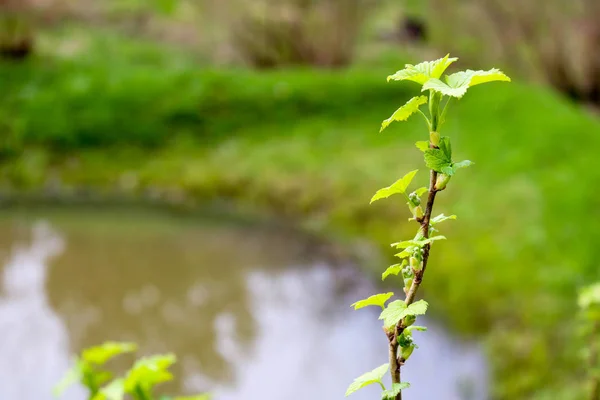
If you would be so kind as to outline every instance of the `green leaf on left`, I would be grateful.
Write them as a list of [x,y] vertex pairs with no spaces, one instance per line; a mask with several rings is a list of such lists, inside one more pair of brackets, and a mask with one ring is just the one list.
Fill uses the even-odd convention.
[[386,302],[394,295],[393,291],[388,293],[384,293],[371,296],[369,298],[361,300],[356,302],[351,305],[356,310],[369,306],[378,306],[383,309]]
[[405,121],[413,114],[417,112],[420,106],[428,102],[428,98],[425,96],[418,96],[410,99],[407,103],[402,106],[389,118],[383,121],[381,127],[380,132],[387,128],[392,122],[397,121]]
[[445,82],[435,77],[433,77],[423,84],[422,91],[433,90],[442,94],[453,97],[460,98],[467,92],[468,88],[479,84],[496,81],[504,81],[509,82],[512,80],[498,69],[493,69],[486,71],[477,71],[469,70],[458,72],[445,77]]
[[375,369],[362,375],[354,380],[352,384],[348,388],[344,396],[348,396],[361,389],[369,385],[378,383],[383,386],[382,380],[384,376],[387,372],[389,368],[389,364],[386,363]]
[[419,141],[415,143],[416,147],[423,152],[430,148],[430,142],[428,141]]
[[102,365],[111,359],[119,355],[136,351],[137,347],[136,343],[118,342],[106,342],[101,345],[88,348],[82,352],[82,359],[84,362],[96,365]]
[[401,259],[405,259],[409,257],[413,254],[413,249],[408,248],[406,249],[405,249],[401,252],[394,255],[396,257],[397,257]]
[[401,382],[403,383],[395,383],[393,384],[391,389],[390,390],[386,390],[382,392],[382,400],[394,400],[396,397],[401,391],[410,387],[410,384],[406,382]]
[[386,269],[382,274],[382,280],[384,280],[391,275],[395,275],[396,276],[401,272],[403,268],[403,264],[394,264]]
[[370,202],[371,203],[380,199],[387,198],[392,195],[397,194],[405,194],[408,187],[412,181],[418,170],[413,170],[397,181],[391,185],[382,189],[378,190],[372,198]]

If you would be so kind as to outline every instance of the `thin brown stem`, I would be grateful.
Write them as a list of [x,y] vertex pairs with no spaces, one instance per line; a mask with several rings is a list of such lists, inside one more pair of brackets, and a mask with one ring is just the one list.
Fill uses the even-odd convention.
[[[387,332],[389,343],[389,360],[392,379],[392,383],[401,383],[401,366],[405,363],[403,359],[398,357],[398,346],[399,348],[398,338],[403,332],[406,327],[402,319],[392,332]],[[430,170],[430,184],[427,202],[423,217],[417,221],[421,224],[421,232],[425,238],[429,238],[429,226],[434,203],[437,192],[435,185],[437,177],[437,172]],[[423,265],[420,271],[415,272],[415,276],[406,297],[405,302],[407,306],[413,303],[425,272],[430,252],[430,243],[424,246],[423,257]],[[397,395],[395,400],[402,400],[402,392]]]
[[[421,231],[425,239],[429,237],[429,226],[435,198],[438,191],[435,189],[435,185],[437,177],[437,172],[430,170],[430,184],[428,198],[424,215],[421,221],[419,221],[421,225]],[[430,250],[430,244],[424,245],[423,254],[423,266],[421,270],[416,272],[413,282],[406,297],[405,303],[409,305],[413,303],[427,266]]]
[[[392,379],[392,384],[397,383],[401,383],[401,374],[399,361],[397,356],[398,348],[397,336],[392,332],[386,333],[389,341],[389,355],[390,371]],[[396,400],[402,400],[402,396],[400,392],[396,397]]]

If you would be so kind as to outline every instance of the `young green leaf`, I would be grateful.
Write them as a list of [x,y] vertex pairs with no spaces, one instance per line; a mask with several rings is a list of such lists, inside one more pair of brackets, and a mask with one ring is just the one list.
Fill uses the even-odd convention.
[[453,63],[459,59],[457,58],[450,58],[448,53],[444,58],[427,62],[423,62],[416,65],[406,64],[404,69],[401,70],[392,75],[387,78],[388,82],[391,80],[399,81],[406,80],[412,81],[422,85],[430,79],[433,78],[440,78],[444,71]]
[[426,81],[422,88],[422,91],[433,90],[444,95],[453,97],[460,98],[466,93],[468,87],[460,88],[455,88],[450,86],[446,83],[441,80],[436,78],[433,78]]
[[446,155],[442,151],[438,149],[428,149],[425,153],[425,158],[424,156],[426,166],[431,169],[437,172],[443,172],[443,169],[447,167],[451,167],[452,163],[450,158],[449,160]]
[[473,165],[473,162],[469,160],[464,160],[460,162],[458,162],[453,164],[453,168],[456,172],[457,169],[465,168],[470,166]]
[[444,136],[440,138],[439,145],[439,149],[445,154],[447,158],[451,160],[452,158],[452,150],[451,145],[450,138],[446,136]]
[[424,247],[424,244],[432,243],[432,242],[440,240],[444,240],[448,239],[444,236],[442,235],[436,235],[438,236],[431,237],[427,239],[421,241],[418,243],[424,243],[423,245]]
[[381,127],[380,132],[387,128],[392,122],[397,121],[405,121],[413,114],[418,111],[419,107],[424,104],[427,103],[428,99],[426,96],[418,96],[410,99],[407,103],[402,106],[389,118],[383,121]]
[[419,141],[415,143],[416,147],[423,152],[430,148],[430,142],[428,141]]
[[416,247],[418,246],[417,242],[419,241],[411,240],[407,240],[409,241],[404,241],[393,243],[392,242],[391,246],[398,249],[406,249],[410,247]]
[[473,164],[470,160],[465,160],[457,163],[453,163],[448,166],[443,167],[440,172],[449,176],[453,176],[456,172],[458,169],[465,168]]
[[442,94],[453,97],[460,98],[467,92],[468,88],[480,84],[495,81],[505,81],[510,82],[510,78],[497,69],[492,69],[488,71],[476,71],[470,70],[458,72],[448,76],[446,76],[446,82],[442,82],[441,80],[434,77],[423,84],[422,91],[433,90]]
[[351,305],[356,310],[369,306],[380,306],[383,310],[385,303],[394,295],[393,291],[388,293],[384,293],[371,296],[369,298],[361,300],[356,302]]
[[400,249],[405,249],[411,247],[422,247],[433,242],[433,241],[442,240],[446,240],[446,237],[442,235],[437,236],[421,240],[413,240],[405,241],[394,243],[390,246]]
[[167,370],[171,365],[175,363],[176,359],[175,355],[170,354],[164,355],[156,355],[139,359],[128,373],[125,379],[124,385],[126,393],[134,393],[139,387],[147,391],[158,384],[172,380],[174,376]]
[[431,225],[435,225],[448,220],[456,220],[457,216],[456,215],[446,216],[445,214],[441,214],[431,219],[430,223]]
[[375,369],[362,375],[354,380],[352,384],[348,388],[344,396],[348,396],[361,389],[369,385],[377,383],[383,386],[382,380],[384,375],[386,374],[389,368],[389,364],[386,363]]
[[429,148],[424,151],[424,156],[425,162],[428,168],[432,169],[437,172],[443,172],[444,169],[448,167],[452,167],[452,151],[450,142],[448,137],[441,137],[440,139],[439,148]]
[[419,331],[423,332],[427,331],[427,328],[422,326],[410,325],[412,326],[407,327],[404,332],[409,335],[411,335],[413,331]]
[[446,77],[446,82],[453,87],[460,87],[465,86],[471,87],[480,84],[496,81],[500,81],[511,82],[510,78],[498,69],[494,68],[487,71],[479,70],[476,71],[472,70],[461,71],[450,75]]
[[413,249],[409,248],[407,248],[401,252],[394,255],[394,256],[399,258],[401,259],[405,259],[409,257],[413,254]]
[[102,365],[111,359],[121,354],[133,352],[137,350],[137,345],[134,343],[106,342],[101,345],[89,348],[82,352],[82,359],[84,362],[96,365]]
[[390,186],[382,189],[378,190],[372,198],[371,203],[377,200],[388,197],[394,194],[405,194],[408,187],[412,181],[418,170],[415,170],[408,173],[403,177]]
[[413,303],[407,307],[404,313],[403,317],[409,315],[413,315],[415,316],[420,315],[424,315],[426,312],[428,308],[428,304],[427,302],[423,300],[419,300],[419,301]]
[[120,378],[114,380],[106,386],[100,389],[100,390],[91,400],[124,400],[125,394],[124,379]]
[[429,190],[425,187],[422,187],[418,189],[413,192],[419,197],[421,197],[424,193],[428,191]]
[[382,392],[382,400],[394,400],[396,397],[401,391],[410,387],[410,384],[406,382],[401,382],[403,383],[395,383],[393,384],[391,389],[390,390],[386,390]]
[[380,320],[383,320],[385,328],[390,328],[394,326],[405,316],[404,313],[406,311],[407,307],[404,301],[397,300],[388,304],[386,308],[382,311],[379,317]]
[[382,274],[382,280],[385,280],[388,276],[393,275],[397,276],[402,270],[403,266],[402,264],[394,264],[386,269]]
[[388,305],[381,313],[379,319],[384,321],[384,328],[390,328],[394,326],[405,317],[411,315],[415,316],[419,315],[423,315],[427,312],[428,304],[426,301],[422,300],[413,303],[407,307],[405,303],[401,300],[397,300],[388,304]]

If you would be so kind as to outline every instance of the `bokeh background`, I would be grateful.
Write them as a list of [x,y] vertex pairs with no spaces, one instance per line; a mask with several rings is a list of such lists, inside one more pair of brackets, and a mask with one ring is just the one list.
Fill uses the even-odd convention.
[[[385,77],[408,64],[450,54],[460,57],[458,69],[501,67],[514,81],[474,88],[452,108],[442,133],[452,137],[457,158],[474,160],[439,197],[436,210],[459,217],[442,228],[449,240],[436,245],[422,291],[431,305],[427,323],[432,327],[406,369],[414,386],[405,393],[409,399],[585,399],[587,367],[580,355],[587,343],[579,334],[576,306],[577,289],[599,278],[598,192],[600,175],[600,1],[586,0],[0,0],[0,253],[2,257],[0,311],[0,396],[2,400],[50,400],[49,389],[69,365],[70,354],[105,340],[136,340],[144,352],[173,351],[179,356],[178,379],[172,387],[182,392],[212,391],[217,399],[341,399],[350,379],[385,362],[386,344],[373,311],[350,312],[348,304],[376,290],[400,287],[400,282],[380,282],[379,275],[393,257],[387,244],[414,235],[401,200],[368,204],[371,195],[423,161],[413,142],[427,137],[419,118],[378,131],[380,122],[419,90],[415,84],[387,83]],[[416,178],[425,185],[427,178],[423,170]]]

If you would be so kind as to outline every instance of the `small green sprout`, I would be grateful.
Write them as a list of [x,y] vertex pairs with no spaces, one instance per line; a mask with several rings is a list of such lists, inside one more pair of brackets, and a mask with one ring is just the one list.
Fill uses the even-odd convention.
[[88,400],[123,400],[127,399],[140,400],[210,400],[209,396],[205,394],[192,396],[176,397],[163,396],[159,397],[154,393],[154,388],[160,384],[172,380],[173,376],[168,368],[176,362],[176,356],[172,354],[150,356],[138,359],[124,377],[113,378],[113,374],[103,368],[108,361],[119,355],[136,351],[138,346],[133,343],[106,342],[104,344],[86,349],[76,358],[74,367],[68,371],[64,378],[56,387],[54,391],[55,397],[60,397],[67,388],[76,383],[80,383],[88,389]]

